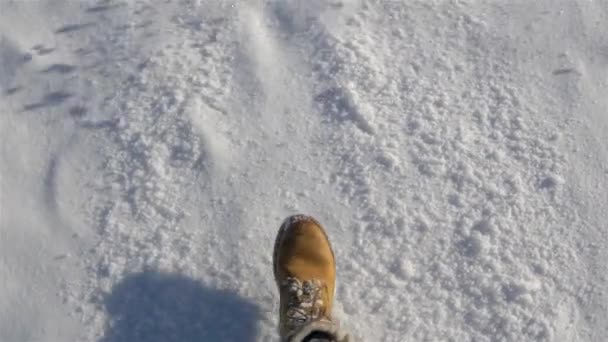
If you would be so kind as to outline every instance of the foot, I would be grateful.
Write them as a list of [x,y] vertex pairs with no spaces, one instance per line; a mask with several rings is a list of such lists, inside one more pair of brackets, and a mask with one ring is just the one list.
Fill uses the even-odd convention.
[[287,218],[281,226],[276,239],[273,255],[273,265],[275,280],[278,286],[280,294],[280,334],[283,340],[287,340],[310,322],[324,320],[331,321],[331,312],[335,288],[335,258],[327,236],[321,225],[313,217],[302,215],[295,215]]

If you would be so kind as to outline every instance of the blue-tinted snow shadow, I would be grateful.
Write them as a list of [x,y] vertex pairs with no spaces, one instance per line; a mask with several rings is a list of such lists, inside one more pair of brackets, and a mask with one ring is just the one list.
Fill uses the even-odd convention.
[[106,326],[104,337],[98,342],[158,342],[247,341],[255,341],[257,337],[257,324],[260,310],[257,305],[233,293],[207,287],[195,280],[182,275],[148,271],[128,276],[114,287],[104,301],[105,308],[110,316]]

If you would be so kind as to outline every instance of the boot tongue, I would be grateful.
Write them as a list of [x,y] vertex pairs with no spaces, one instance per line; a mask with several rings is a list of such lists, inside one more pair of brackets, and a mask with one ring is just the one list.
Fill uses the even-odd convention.
[[283,282],[283,286],[287,289],[288,297],[288,308],[286,311],[286,325],[291,334],[296,332],[305,324],[312,321],[318,320],[322,318],[324,304],[321,293],[321,281],[314,279],[310,280],[306,280],[302,282],[296,278],[290,277]]

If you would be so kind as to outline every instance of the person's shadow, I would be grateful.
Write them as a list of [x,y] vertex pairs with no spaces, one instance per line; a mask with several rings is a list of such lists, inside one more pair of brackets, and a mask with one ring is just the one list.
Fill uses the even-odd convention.
[[99,342],[171,342],[236,341],[255,341],[257,337],[257,323],[260,309],[257,305],[233,293],[209,288],[197,281],[186,276],[152,271],[147,271],[129,276],[113,287],[112,291],[103,301],[109,316],[104,335]]

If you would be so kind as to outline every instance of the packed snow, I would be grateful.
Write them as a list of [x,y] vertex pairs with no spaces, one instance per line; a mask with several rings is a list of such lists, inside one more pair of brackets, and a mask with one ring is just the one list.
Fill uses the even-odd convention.
[[271,267],[273,240],[283,218],[294,213],[312,214],[325,225],[336,252],[338,272],[335,317],[361,341],[608,341],[608,3],[604,1],[349,1],[327,0],[201,1],[197,0],[137,1],[0,0],[0,341],[277,341],[278,298]]

